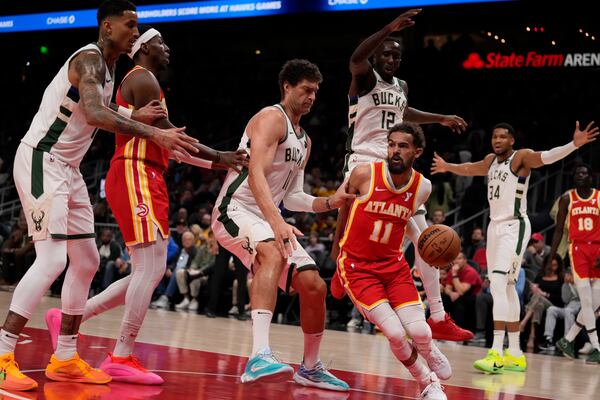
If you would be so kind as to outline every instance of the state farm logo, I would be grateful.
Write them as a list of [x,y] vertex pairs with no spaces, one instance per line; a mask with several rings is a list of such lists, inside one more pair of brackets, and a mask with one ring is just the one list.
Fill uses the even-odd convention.
[[585,67],[600,67],[600,53],[578,53],[556,54],[543,54],[533,51],[522,54],[514,53],[508,54],[504,54],[497,52],[491,52],[486,55],[485,60],[481,58],[480,54],[476,52],[470,53],[462,64],[464,69],[483,69],[526,68]]
[[481,69],[484,67],[484,63],[482,59],[480,57],[478,53],[470,53],[468,57],[463,63],[463,68],[466,69]]

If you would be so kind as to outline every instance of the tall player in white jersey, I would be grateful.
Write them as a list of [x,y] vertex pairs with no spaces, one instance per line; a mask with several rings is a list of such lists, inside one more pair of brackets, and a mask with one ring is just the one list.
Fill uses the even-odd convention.
[[311,141],[300,125],[300,118],[309,112],[313,104],[322,76],[317,66],[305,60],[290,60],[284,65],[278,77],[282,98],[281,103],[261,110],[249,122],[242,137],[239,148],[246,149],[250,155],[249,166],[240,173],[230,170],[216,202],[212,217],[212,227],[216,238],[222,246],[239,258],[242,263],[254,273],[251,291],[253,346],[252,354],[241,378],[242,382],[262,381],[284,381],[290,378],[293,371],[292,367],[277,360],[269,347],[269,330],[277,295],[277,286],[289,293],[290,286],[299,294],[301,325],[304,335],[304,356],[302,364],[293,379],[301,385],[340,391],[349,391],[348,385],[327,371],[319,358],[319,349],[324,329],[326,285],[319,275],[315,262],[296,241],[296,236],[303,233],[285,222],[279,210],[281,203],[291,211],[326,212],[339,207],[352,197],[344,191],[344,185],[331,197],[314,197],[303,192],[304,170],[310,153]]
[[[447,163],[436,153],[431,170],[433,174],[448,172],[464,176],[488,176],[488,199],[490,207],[490,223],[487,234],[487,247],[486,254],[488,265],[491,292],[493,299],[494,339],[492,347],[485,358],[475,361],[474,368],[489,373],[500,373],[504,370],[524,372],[527,367],[526,359],[520,348],[519,341],[519,332],[520,304],[515,286],[521,265],[523,256],[531,231],[529,220],[527,216],[527,193],[531,169],[535,169],[562,159],[581,146],[595,140],[599,130],[590,123],[582,132],[577,121],[572,142],[546,151],[536,152],[530,149],[514,150],[515,132],[511,125],[504,123],[497,124],[493,129],[492,140],[493,153],[487,155],[483,160],[471,163],[457,164]],[[509,347],[503,352],[505,331],[508,331]]]
[[[349,127],[344,174],[348,177],[355,166],[361,163],[385,160],[387,156],[387,136],[389,128],[403,121],[408,121],[419,124],[436,123],[446,126],[458,133],[463,132],[467,125],[463,119],[455,115],[444,115],[424,112],[408,106],[408,88],[406,82],[395,77],[400,64],[402,50],[399,42],[389,37],[390,34],[415,25],[411,18],[417,15],[421,10],[413,9],[404,13],[362,42],[353,53],[350,60],[352,79],[349,91]],[[424,285],[430,307],[431,316],[428,320],[434,339],[462,341],[469,340],[473,337],[472,333],[457,326],[445,312],[441,297],[438,270],[426,264],[415,251],[415,262]],[[425,217],[426,210],[423,205],[408,223],[407,235],[414,244],[422,231],[428,227]],[[339,290],[337,274],[332,281],[332,293],[337,297],[344,292]],[[336,240],[344,229],[338,225]]]
[[[77,334],[92,279],[99,265],[99,255],[95,244],[93,213],[85,183],[79,170],[79,164],[90,146],[97,129],[123,132],[147,138],[172,151],[196,152],[194,145],[197,141],[183,133],[184,128],[161,129],[137,122],[111,109],[110,101],[113,91],[115,62],[121,54],[129,51],[138,34],[135,6],[126,0],[108,0],[98,8],[99,37],[98,42],[83,47],[70,56],[44,92],[41,105],[15,155],[14,179],[27,220],[29,235],[33,236],[37,257],[34,263],[15,289],[7,318],[0,333],[0,389],[17,390],[29,390],[37,387],[37,383],[20,372],[14,358],[14,351],[18,337],[44,293],[65,268],[68,256],[70,264],[64,280],[62,295],[62,322],[57,347],[46,369],[46,376],[53,380],[100,384],[110,381],[111,377],[99,370],[94,369],[78,357],[76,350]],[[162,111],[141,118],[148,122],[167,115]],[[124,109],[123,114],[140,117]]]

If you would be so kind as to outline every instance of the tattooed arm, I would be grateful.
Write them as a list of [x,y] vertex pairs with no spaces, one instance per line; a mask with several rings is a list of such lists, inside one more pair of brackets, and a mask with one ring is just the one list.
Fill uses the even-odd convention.
[[198,152],[193,144],[198,142],[197,140],[185,134],[185,128],[176,128],[162,129],[154,127],[132,120],[121,115],[103,104],[103,82],[106,71],[105,63],[100,54],[94,51],[84,51],[76,56],[71,62],[69,68],[69,81],[79,90],[80,100],[79,104],[86,118],[87,123],[101,129],[112,132],[119,132],[152,140],[161,146],[171,151],[175,150],[185,154]]

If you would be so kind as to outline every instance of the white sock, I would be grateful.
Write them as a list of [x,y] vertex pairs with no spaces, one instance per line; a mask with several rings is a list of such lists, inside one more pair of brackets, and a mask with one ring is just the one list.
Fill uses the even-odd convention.
[[588,335],[590,340],[590,342],[595,349],[600,350],[600,346],[598,338],[597,331],[595,330],[591,332],[588,331]]
[[569,331],[565,336],[565,339],[570,342],[573,342],[582,329],[576,322],[575,324],[573,324]]
[[319,356],[320,346],[323,334],[323,332],[312,334],[304,333],[304,358],[303,362],[306,369],[311,369],[315,367],[319,360]]
[[134,346],[140,327],[139,325],[127,321],[123,321],[121,327],[120,335],[116,343],[113,353],[114,356],[121,357],[127,357],[132,354]]
[[14,352],[19,336],[6,331],[4,329],[0,329],[0,355],[7,353],[14,353]]
[[444,320],[445,316],[445,311],[441,297],[434,297],[428,299],[430,310],[430,315],[431,319],[435,322],[440,322]]
[[62,361],[68,360],[74,357],[77,350],[77,342],[78,334],[73,335],[58,335],[58,341],[55,353],[54,353],[57,358]]
[[498,351],[498,352],[501,356],[503,352],[503,347],[505,334],[505,330],[494,330],[492,349]]
[[520,357],[523,353],[520,347],[520,332],[518,331],[516,332],[508,332],[509,350],[511,355],[516,357]]
[[251,314],[252,320],[253,343],[252,356],[256,355],[260,351],[266,348],[269,349],[269,330],[273,314],[270,310],[262,309],[255,310],[252,310]]

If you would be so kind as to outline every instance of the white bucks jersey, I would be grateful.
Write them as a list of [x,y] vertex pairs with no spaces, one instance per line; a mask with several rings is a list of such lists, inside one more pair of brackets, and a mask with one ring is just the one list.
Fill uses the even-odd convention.
[[349,98],[349,128],[346,149],[349,153],[354,153],[382,160],[387,159],[387,132],[394,125],[402,122],[407,103],[407,99],[398,79],[394,77],[392,83],[387,82],[374,70],[376,85],[369,93]]
[[511,164],[516,152],[512,152],[514,153],[506,160],[500,163],[495,156],[488,172],[488,197],[490,208],[490,219],[493,221],[503,221],[522,218],[527,216],[527,193],[529,181],[529,176],[525,177],[518,176],[511,170]]
[[[279,143],[276,150],[272,164],[266,172],[266,178],[275,206],[279,207],[289,188],[292,181],[303,164],[307,155],[308,139],[304,131],[296,133],[290,120],[280,105],[274,105],[284,114],[286,121],[286,130],[285,135]],[[220,219],[227,218],[227,209],[229,205],[240,207],[262,217],[262,213],[257,204],[248,183],[248,169],[244,168],[240,174],[230,169],[223,185],[216,203],[221,215]],[[253,157],[250,153],[250,139],[245,131],[238,148],[244,149]],[[261,157],[258,153],[255,157]]]
[[[79,105],[79,94],[78,89],[72,86],[68,78],[69,65],[72,58],[83,51],[90,50],[97,51],[102,54],[98,46],[94,44],[89,44],[76,51],[65,63],[45,90],[40,107],[34,118],[28,131],[21,141],[37,150],[50,153],[71,166],[78,167],[81,161],[92,143],[96,127],[89,125],[86,121],[85,116]],[[109,107],[113,92],[114,80],[106,66],[106,74],[103,84],[103,103]]]

